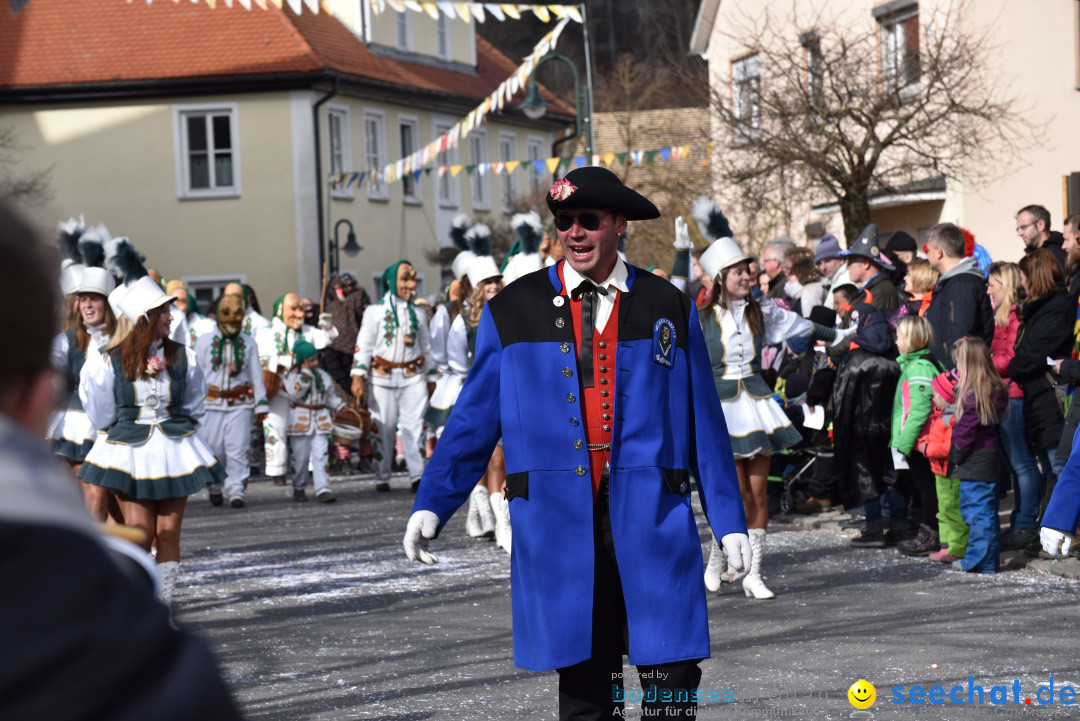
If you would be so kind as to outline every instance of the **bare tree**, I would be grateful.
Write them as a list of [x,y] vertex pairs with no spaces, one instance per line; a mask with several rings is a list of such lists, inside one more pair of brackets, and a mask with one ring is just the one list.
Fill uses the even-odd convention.
[[[734,62],[731,87],[714,88],[711,103],[719,147],[714,154],[714,179],[731,192],[730,200],[757,231],[790,222],[794,199],[831,198],[838,203],[849,243],[870,221],[869,199],[876,193],[890,193],[926,181],[961,178],[967,187],[988,183],[1025,149],[1038,141],[1043,129],[1028,120],[999,79],[989,75],[987,58],[993,51],[986,33],[966,23],[966,0],[958,0],[924,14],[905,17],[898,40],[885,32],[888,18],[853,26],[834,18],[780,18],[765,11],[761,16],[737,18],[724,26],[723,34],[748,54]],[[818,30],[798,36],[796,29],[810,26]]]
[[9,126],[0,126],[0,201],[26,206],[39,206],[47,201],[51,195],[48,177],[52,169],[38,170],[25,168],[21,162],[22,150],[17,143],[14,129]]

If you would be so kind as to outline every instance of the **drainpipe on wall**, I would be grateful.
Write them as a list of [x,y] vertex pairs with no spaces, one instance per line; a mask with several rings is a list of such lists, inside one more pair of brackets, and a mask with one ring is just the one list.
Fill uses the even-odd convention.
[[[333,83],[331,91],[315,102],[313,109],[314,140],[315,152],[314,162],[316,179],[316,198],[318,225],[318,247],[319,269],[320,275],[326,262],[325,233],[325,225],[323,209],[323,182],[321,162],[321,141],[319,111],[321,106],[338,94],[338,75],[333,75]],[[320,298],[318,302],[321,308],[324,299]]]

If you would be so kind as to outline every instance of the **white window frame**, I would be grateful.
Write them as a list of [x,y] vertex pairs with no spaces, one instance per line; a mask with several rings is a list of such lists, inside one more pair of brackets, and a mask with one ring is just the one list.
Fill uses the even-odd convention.
[[543,137],[531,135],[527,137],[526,143],[527,161],[529,166],[527,172],[529,178],[531,195],[535,195],[540,190],[542,186],[540,178],[540,173],[536,171],[534,161],[539,160],[546,159],[547,140]]
[[[198,302],[197,290],[211,290],[211,301],[221,296],[224,289],[228,284],[233,283],[247,284],[247,278],[246,273],[235,273],[231,274],[218,274],[182,276],[181,279]],[[203,312],[200,307],[198,312]]]
[[[501,177],[500,188],[502,211],[510,214],[516,199],[517,187],[513,173],[510,173],[504,166],[504,173]],[[498,146],[499,162],[505,163],[517,160],[517,134],[500,130],[498,137]]]
[[[901,97],[905,99],[918,94],[920,86],[920,56],[915,57],[916,66],[912,72],[908,65],[906,34],[908,21],[919,18],[918,5],[912,4],[894,12],[879,17],[880,65],[880,75],[883,89],[888,92],[898,92]],[[918,51],[921,55],[921,41]]]
[[[327,150],[331,176],[337,172],[347,173],[353,171],[351,143],[351,130],[349,114],[349,107],[340,105],[328,105],[326,118],[327,132]],[[354,198],[354,189],[345,185],[335,186],[331,185],[330,194],[333,198],[350,200]],[[336,118],[340,134],[337,151],[340,156],[340,168],[335,161],[334,119]]]
[[[235,198],[242,196],[242,180],[238,126],[238,103],[234,102],[200,104],[180,104],[172,106],[174,135],[174,161],[177,197],[182,200],[193,199]],[[191,184],[188,143],[187,120],[190,116],[216,116],[227,115],[229,119],[233,181],[231,185],[206,188],[192,188]],[[214,141],[213,143],[212,124],[207,136],[208,167],[213,185],[214,164],[212,160]]]
[[[366,170],[369,174],[367,185],[369,200],[384,201],[389,200],[389,191],[388,182],[383,178],[374,179],[371,175],[372,171],[381,170],[388,163],[386,151],[387,146],[385,132],[385,111],[365,108],[364,113],[364,132],[365,154],[364,159]],[[374,132],[372,132],[372,123],[374,123]]]
[[477,166],[470,176],[470,194],[472,209],[476,211],[491,211],[491,194],[489,178],[486,172],[482,174],[479,169],[480,164],[488,163],[487,133],[483,130],[473,130],[467,137],[470,156],[470,165]]
[[414,43],[412,12],[406,12],[402,13],[398,12],[395,23],[395,42],[398,49],[406,51],[413,51]]
[[438,18],[435,22],[436,48],[436,54],[440,59],[449,60],[452,58],[452,39],[451,26],[449,20],[441,11]]
[[732,106],[737,122],[737,132],[743,139],[756,137],[760,132],[761,111],[760,104],[760,56],[756,53],[738,59],[732,62]]
[[[399,157],[404,158],[420,149],[419,120],[416,116],[406,115],[398,115],[398,137],[400,148]],[[403,203],[414,205],[422,204],[421,181],[423,174],[419,179],[414,179],[411,174],[402,178]],[[407,151],[401,137],[402,130],[407,127],[411,129],[412,139],[412,148]]]
[[[440,178],[437,171],[435,179],[435,194],[439,208],[456,210],[460,208],[461,202],[461,193],[458,179],[452,176],[449,167],[458,164],[458,149],[448,145],[445,152],[438,153],[436,157],[436,167],[446,166],[448,171]],[[435,121],[434,126],[434,136],[433,140],[437,140],[452,129],[454,123],[450,121]]]

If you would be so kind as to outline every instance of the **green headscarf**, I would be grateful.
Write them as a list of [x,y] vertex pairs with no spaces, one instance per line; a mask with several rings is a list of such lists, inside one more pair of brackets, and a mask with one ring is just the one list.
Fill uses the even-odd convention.
[[380,296],[385,296],[387,292],[397,295],[397,275],[399,267],[403,264],[413,265],[409,261],[403,259],[390,266],[385,270],[380,279]]

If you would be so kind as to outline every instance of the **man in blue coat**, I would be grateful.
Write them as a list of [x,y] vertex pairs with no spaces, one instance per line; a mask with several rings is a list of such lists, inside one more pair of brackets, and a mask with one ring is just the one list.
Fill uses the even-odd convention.
[[532,670],[559,670],[561,719],[606,719],[623,710],[622,655],[639,668],[647,714],[679,718],[695,717],[700,660],[711,654],[700,542],[689,493],[691,472],[697,479],[702,507],[735,572],[750,567],[750,552],[744,513],[727,430],[697,314],[689,298],[665,280],[618,260],[617,243],[629,220],[658,218],[657,208],[603,167],[578,168],[552,186],[548,198],[566,260],[516,280],[487,304],[479,324],[474,364],[421,483],[404,542],[409,559],[435,563],[427,548],[482,475],[498,439],[502,437],[507,471],[506,493],[513,525],[511,564],[515,665]]

